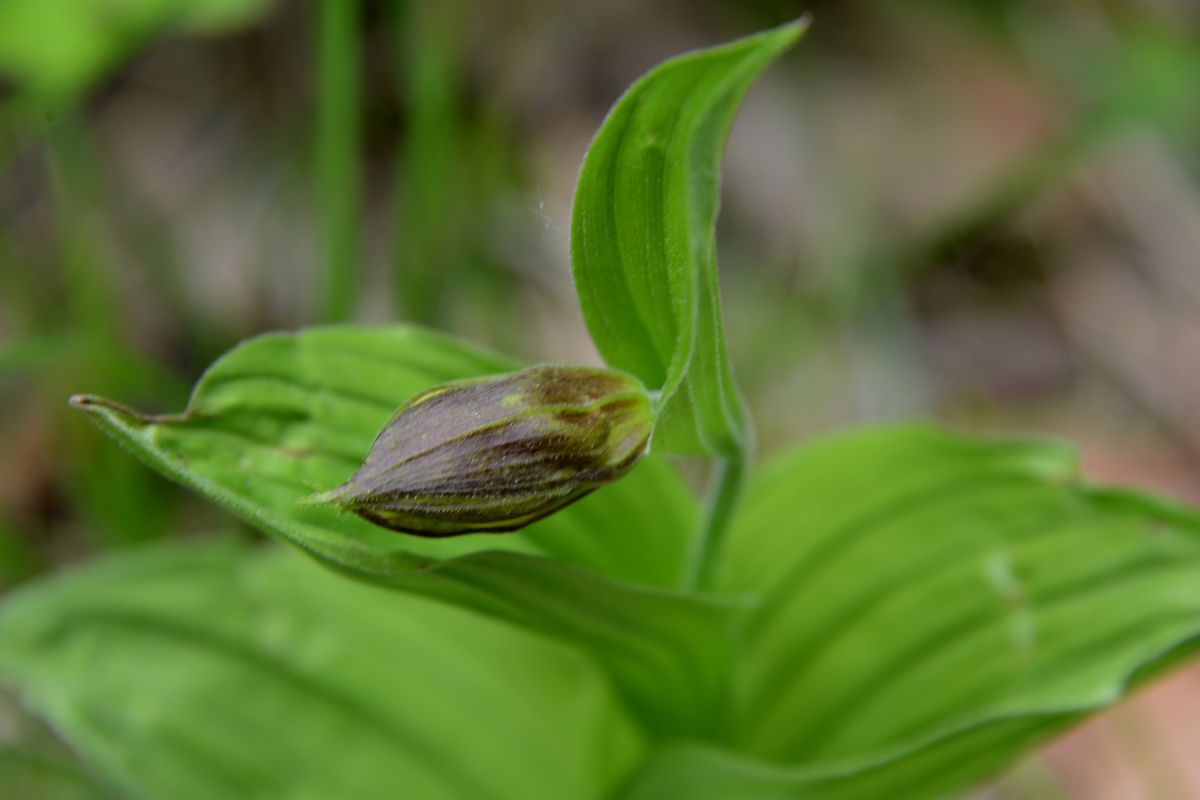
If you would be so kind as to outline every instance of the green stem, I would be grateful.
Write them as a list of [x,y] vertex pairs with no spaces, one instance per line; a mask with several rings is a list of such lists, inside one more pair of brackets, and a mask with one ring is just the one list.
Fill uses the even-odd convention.
[[693,542],[685,578],[685,589],[692,591],[707,588],[711,583],[722,552],[729,525],[743,489],[749,456],[747,451],[726,457],[717,462],[710,478],[709,494],[701,526]]
[[[455,282],[449,271],[460,266],[466,214],[461,211],[467,194],[457,166],[465,157],[456,104],[459,78],[459,49],[464,10],[462,3],[446,0],[436,3],[409,2],[397,2],[395,16],[397,67],[408,123],[398,154],[397,205],[394,288],[397,312],[405,319],[423,324],[436,324],[444,314],[445,288]],[[480,191],[475,175],[471,178],[472,191]]]
[[327,321],[342,321],[352,316],[358,292],[359,237],[358,230],[360,179],[358,165],[360,94],[358,71],[360,62],[359,43],[360,0],[318,0],[320,7],[319,21],[316,167],[319,211],[323,237],[324,278],[318,303],[321,318]]

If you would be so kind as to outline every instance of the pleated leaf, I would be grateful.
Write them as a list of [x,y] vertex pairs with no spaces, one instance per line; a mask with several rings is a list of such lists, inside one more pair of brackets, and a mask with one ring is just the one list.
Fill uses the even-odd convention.
[[1053,444],[970,439],[926,428],[890,428],[843,436],[804,448],[770,466],[753,481],[732,533],[720,582],[729,591],[754,593],[760,602],[746,630],[745,650],[737,670],[736,710],[729,752],[685,748],[664,754],[649,766],[634,797],[665,796],[695,783],[694,798],[940,798],[994,775],[1030,747],[1090,712],[1114,702],[1132,687],[1192,649],[1200,629],[1200,521],[1190,510],[1132,493],[1081,486],[1070,451]]
[[10,598],[0,612],[0,675],[111,783],[115,797],[169,800],[228,798],[475,798],[501,800],[601,798],[638,755],[642,742],[635,726],[613,697],[605,677],[580,655],[555,643],[446,605],[345,580],[300,556],[280,550],[252,553],[242,546],[175,546],[122,555]]
[[518,534],[464,536],[446,540],[426,540],[389,531],[333,509],[300,505],[299,499],[341,483],[359,466],[375,435],[398,405],[417,393],[448,380],[506,371],[512,363],[420,329],[331,327],[264,336],[237,347],[211,367],[198,384],[184,414],[147,417],[101,398],[83,397],[74,401],[107,431],[153,467],[215,501],[266,532],[302,548],[326,564],[363,580],[438,597],[577,644],[610,670],[619,689],[647,724],[657,729],[687,730],[702,726],[721,689],[728,660],[728,609],[667,591],[677,580],[684,545],[694,517],[693,502],[677,474],[664,462],[650,458],[626,478]]
[[746,414],[727,360],[716,270],[715,223],[718,209],[720,160],[732,119],[746,90],[761,71],[800,37],[805,25],[801,22],[666,61],[636,82],[613,107],[588,149],[577,183],[571,222],[571,256],[577,293],[592,339],[609,365],[638,376],[649,389],[661,392],[654,446],[671,452],[725,454],[738,451],[746,434]]

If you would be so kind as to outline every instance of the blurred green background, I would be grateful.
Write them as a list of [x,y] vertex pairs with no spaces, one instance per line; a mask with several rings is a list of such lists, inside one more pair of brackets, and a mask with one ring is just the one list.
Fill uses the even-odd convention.
[[[235,526],[225,515],[152,474],[66,409],[73,391],[97,392],[152,411],[179,410],[200,370],[237,341],[263,331],[337,321],[418,321],[536,361],[595,362],[573,295],[566,255],[571,191],[582,154],[609,105],[637,75],[676,52],[733,38],[813,12],[809,37],[751,91],[730,139],[718,235],[726,316],[734,362],[767,452],[821,431],[888,419],[926,417],[973,429],[1046,433],[1079,442],[1089,474],[1200,500],[1200,5],[1194,0],[932,0],[585,2],[450,0],[0,0],[0,586],[10,587],[109,549],[167,536],[197,536]],[[981,796],[1000,798],[1186,798],[1200,795],[1200,671],[1183,672],[1058,743]],[[53,737],[0,698],[0,775],[37,772]],[[66,798],[72,772],[55,757],[42,772],[60,771]]]

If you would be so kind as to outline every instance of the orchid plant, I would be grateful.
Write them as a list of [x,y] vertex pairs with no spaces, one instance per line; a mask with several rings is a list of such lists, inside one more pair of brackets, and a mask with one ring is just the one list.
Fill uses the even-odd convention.
[[[116,555],[11,595],[0,608],[0,675],[92,768],[98,795],[173,800],[225,798],[407,798],[688,800],[903,800],[944,797],[990,779],[1029,750],[1190,655],[1200,632],[1200,516],[1163,498],[1080,483],[1072,450],[1060,443],[970,437],[927,425],[869,428],[805,443],[763,464],[754,459],[752,427],[726,355],[715,259],[720,157],[737,105],[754,78],[803,34],[802,22],[669,60],[638,80],[613,107],[589,148],[576,187],[569,244],[577,294],[591,337],[611,371],[538,368],[567,382],[550,403],[514,359],[418,326],[332,326],[266,335],[243,343],[208,368],[182,414],[149,415],[88,394],[71,402],[145,464],[217,503],[285,546],[229,540],[164,544]],[[709,459],[712,484],[699,503],[670,459],[678,454]],[[453,459],[394,463],[454,439]],[[503,421],[482,437],[476,417]],[[559,415],[551,433],[541,421],[553,406]],[[607,404],[610,389],[634,405]],[[597,381],[594,396],[570,381]]]

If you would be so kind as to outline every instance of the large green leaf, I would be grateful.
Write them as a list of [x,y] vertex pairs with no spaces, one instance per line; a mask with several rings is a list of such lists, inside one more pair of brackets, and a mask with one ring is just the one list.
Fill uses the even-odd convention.
[[642,739],[596,668],[567,648],[450,606],[345,580],[286,550],[254,554],[242,546],[177,546],[113,558],[11,598],[0,612],[0,678],[13,685],[124,797],[181,800],[223,798],[493,798],[497,800],[600,798],[638,755]]
[[708,789],[691,797],[923,798],[944,796],[994,774],[1030,746],[1092,710],[1108,704],[1190,646],[1200,632],[1200,520],[1189,510],[1134,494],[1080,486],[1070,452],[1057,445],[969,439],[925,428],[889,428],[840,437],[804,448],[772,465],[753,481],[731,537],[719,582],[726,590],[758,593],[760,602],[748,625],[738,678],[730,752],[686,748],[662,755],[647,768],[635,798],[698,782]]
[[[728,609],[665,591],[676,582],[695,509],[686,489],[669,465],[651,459],[626,478],[519,534],[466,536],[436,541],[401,535],[328,508],[299,505],[298,500],[314,491],[338,485],[355,470],[390,413],[410,396],[445,381],[511,369],[512,362],[419,329],[331,327],[260,337],[237,348],[213,365],[200,381],[183,415],[148,417],[95,397],[74,401],[110,433],[156,469],[211,498],[263,530],[298,545],[328,565],[368,581],[438,597],[577,643],[598,658],[649,725],[672,729],[701,727],[722,689],[728,653]],[[546,555],[605,571],[603,576]],[[633,581],[663,587],[634,586]]]
[[731,375],[725,347],[716,271],[715,222],[718,208],[720,159],[730,125],[743,94],[759,72],[800,36],[805,23],[796,23],[718,47],[687,54],[664,63],[636,82],[615,105],[589,147],[578,179],[571,222],[571,255],[577,292],[587,325],[597,347],[609,365],[637,375],[649,389],[662,392],[654,446],[674,452],[730,454],[739,451],[746,434],[746,412]]

